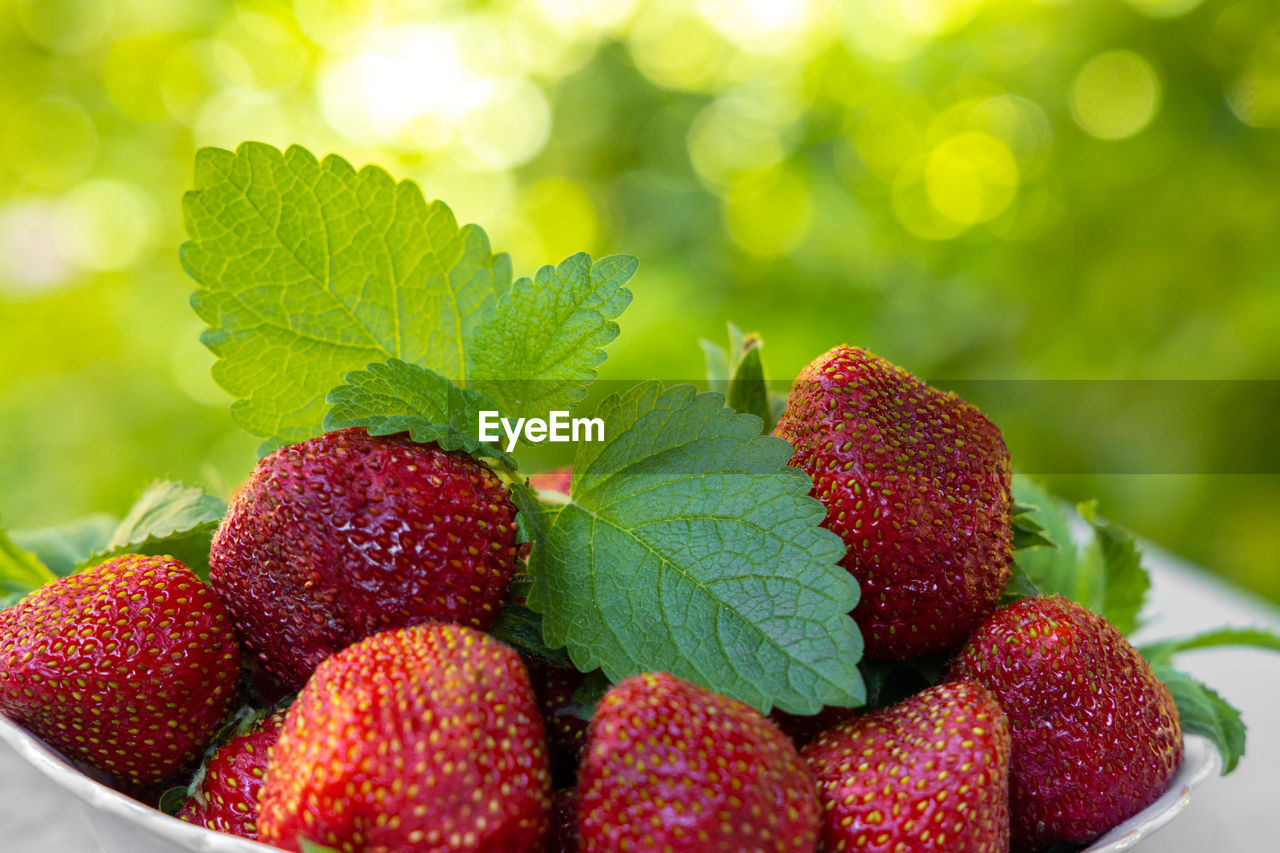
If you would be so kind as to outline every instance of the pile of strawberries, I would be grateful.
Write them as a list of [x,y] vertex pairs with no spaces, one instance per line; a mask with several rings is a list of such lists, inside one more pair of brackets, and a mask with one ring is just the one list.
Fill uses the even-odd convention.
[[[587,719],[574,712],[582,673],[510,648],[490,635],[519,562],[515,509],[504,483],[481,462],[400,436],[372,438],[361,430],[341,430],[281,449],[261,460],[213,538],[208,586],[176,559],[126,555],[49,584],[0,614],[0,711],[127,794],[153,802],[167,784],[190,784],[179,818],[288,850],[385,851],[1006,851],[1087,842],[1149,804],[1166,788],[1183,755],[1179,718],[1168,690],[1113,625],[1061,597],[1030,597],[996,609],[1012,565],[1010,464],[1000,432],[976,409],[866,352],[842,345],[817,359],[798,378],[775,433],[795,446],[792,464],[808,473],[862,591],[855,614],[870,660],[891,676],[924,659],[944,666],[939,683],[868,710],[827,709],[815,717],[765,716],[743,703],[662,672],[636,675],[610,687]],[[246,695],[264,697],[261,713],[228,732],[225,724]]]

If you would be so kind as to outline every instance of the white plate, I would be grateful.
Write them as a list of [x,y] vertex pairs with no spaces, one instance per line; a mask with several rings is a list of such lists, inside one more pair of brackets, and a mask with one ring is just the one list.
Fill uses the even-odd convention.
[[[60,755],[24,730],[0,716],[0,739],[11,745],[20,756],[78,799],[105,853],[172,853],[176,850],[197,853],[260,853],[276,849],[231,836],[210,831],[167,816],[115,791],[79,772]],[[1189,734],[1185,738],[1185,756],[1167,791],[1146,809],[1118,826],[1087,849],[1086,853],[1115,853],[1132,848],[1169,822],[1188,804],[1192,789],[1218,768],[1218,753],[1206,739]]]

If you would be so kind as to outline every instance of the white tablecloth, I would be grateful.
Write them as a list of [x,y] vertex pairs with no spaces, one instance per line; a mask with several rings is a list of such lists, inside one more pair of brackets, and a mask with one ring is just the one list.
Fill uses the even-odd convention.
[[[1248,650],[1228,649],[1190,653],[1181,660],[1183,667],[1215,688],[1242,711],[1249,730],[1248,753],[1232,776],[1207,780],[1194,794],[1189,809],[1140,848],[1151,853],[1247,853],[1280,849],[1280,701],[1280,654]],[[101,853],[74,800],[19,759],[7,746],[0,742],[0,823],[5,853]],[[1227,624],[1268,626],[1280,630],[1280,608],[1231,587],[1170,557],[1151,555],[1153,586],[1146,639],[1182,634]]]

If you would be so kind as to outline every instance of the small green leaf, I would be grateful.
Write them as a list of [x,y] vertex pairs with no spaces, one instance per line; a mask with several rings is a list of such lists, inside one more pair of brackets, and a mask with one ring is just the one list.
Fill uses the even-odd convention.
[[587,674],[583,682],[573,693],[570,703],[558,710],[556,714],[565,713],[586,721],[590,721],[599,702],[613,685],[601,670],[594,670]]
[[763,421],[762,433],[772,432],[774,422],[772,410],[761,358],[761,345],[759,335],[750,335],[745,338],[742,345],[745,347],[735,366],[729,384],[728,405],[737,411],[755,415]]
[[1022,599],[1042,594],[1030,578],[1016,562],[1011,568],[1010,578],[998,602],[998,606],[1002,607]]
[[450,209],[439,201],[428,204],[417,186],[370,165],[358,171],[337,155],[320,160],[296,145],[283,152],[262,143],[246,142],[234,152],[209,147],[196,152],[195,186],[183,199],[189,241],[181,249],[182,264],[199,286],[191,305],[209,326],[201,340],[218,358],[212,375],[236,399],[231,412],[241,427],[276,444],[308,438],[319,431],[326,411],[325,396],[348,372],[391,358],[399,358],[465,384],[466,354],[477,326],[511,285],[509,257],[491,252],[486,234],[476,226],[459,227]]
[[1239,711],[1229,704],[1210,688],[1187,675],[1166,665],[1157,665],[1153,667],[1157,677],[1169,687],[1177,706],[1183,731],[1202,735],[1211,741],[1218,750],[1222,759],[1222,776],[1232,772],[1245,752],[1246,728]]
[[1037,547],[1057,547],[1055,543],[1050,539],[1046,530],[1035,518],[1034,514],[1038,511],[1039,507],[1014,502],[1010,510],[1011,524],[1013,535],[1013,550],[1017,551]]
[[30,552],[19,547],[1,527],[0,529],[0,608],[10,606],[32,591],[51,581],[56,580],[56,575]]
[[727,395],[730,372],[729,358],[725,349],[707,339],[703,338],[699,340],[700,347],[703,348],[708,389],[713,392]]
[[468,384],[497,403],[497,408],[507,417],[546,417],[552,410],[570,411],[582,399],[605,357],[604,349],[620,332],[615,320],[631,302],[631,292],[625,286],[637,268],[636,258],[623,255],[608,256],[593,263],[588,255],[579,252],[554,267],[545,265],[531,278],[520,278],[498,302],[494,311],[478,326],[469,355]]
[[1015,474],[1013,481],[1014,506],[1021,509],[1014,518],[1033,522],[1041,529],[1043,536],[1056,544],[1054,548],[1034,547],[1015,551],[1014,560],[1032,585],[1045,594],[1059,594],[1078,601],[1079,574],[1078,565],[1079,551],[1073,537],[1064,504],[1025,475]]
[[124,553],[155,555],[170,555],[181,561],[202,577],[207,579],[210,544],[213,534],[226,512],[228,506],[222,499],[207,494],[202,488],[173,481],[156,481],[145,490],[122,520],[105,546],[80,562],[77,571]]
[[1188,651],[1227,646],[1250,647],[1280,652],[1280,636],[1270,630],[1261,628],[1244,628],[1224,627],[1195,635],[1152,643],[1140,646],[1139,650],[1145,658],[1153,664],[1168,664],[1174,655]]
[[767,711],[773,705],[793,713],[814,713],[825,705],[854,706],[866,698],[857,668],[863,643],[849,612],[857,601],[857,582],[838,564],[844,550],[839,538],[820,527],[826,509],[808,494],[811,484],[803,472],[786,465],[792,450],[783,440],[759,435],[759,419],[730,411],[719,394],[698,394],[688,385],[664,390],[659,383],[646,383],[603,401],[595,414],[606,422],[605,442],[578,445],[570,503],[550,509],[519,489],[513,491],[522,513],[537,530],[530,568],[534,581],[528,605],[543,615],[544,636],[549,646],[565,645],[579,670],[601,668],[612,681],[640,672],[667,671]]
[[498,460],[510,468],[515,468],[515,459],[494,444],[481,442],[478,437],[478,413],[483,410],[497,410],[496,404],[477,391],[458,388],[446,379],[428,369],[397,359],[370,364],[364,369],[346,374],[344,384],[331,390],[326,398],[331,407],[322,426],[327,431],[350,427],[364,427],[372,436],[408,432],[413,441],[422,443],[435,442],[446,451],[458,450]]
[[524,606],[507,604],[500,611],[497,619],[489,632],[494,637],[518,650],[529,653],[558,665],[570,665],[569,659],[563,648],[553,648],[547,645],[543,638],[541,616]]
[[157,804],[157,810],[170,816],[175,816],[185,803],[189,795],[190,785],[180,785],[166,789],[161,795]]
[[119,519],[104,513],[98,513],[62,525],[25,531],[14,531],[11,536],[20,546],[30,551],[56,575],[64,577],[74,573],[78,565],[96,551],[104,549],[119,525]]
[[1138,626],[1138,620],[1150,586],[1149,576],[1141,561],[1141,553],[1134,536],[1123,527],[1098,519],[1094,502],[1079,505],[1079,512],[1092,529],[1102,569],[1102,599],[1100,613],[1125,634],[1131,634]]
[[700,343],[705,355],[708,386],[711,391],[725,394],[729,407],[737,411],[758,416],[763,422],[762,433],[770,433],[785,403],[785,394],[780,400],[769,392],[764,374],[761,354],[762,340],[757,333],[744,334],[734,323],[728,322],[729,347],[727,351],[710,341],[701,338]]
[[298,840],[301,853],[342,853],[333,848],[319,844],[299,835]]

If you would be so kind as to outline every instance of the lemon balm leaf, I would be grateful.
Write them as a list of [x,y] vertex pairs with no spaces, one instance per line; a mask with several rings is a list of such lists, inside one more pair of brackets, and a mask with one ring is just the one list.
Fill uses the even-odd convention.
[[499,301],[493,314],[478,328],[471,353],[470,384],[496,402],[504,417],[544,417],[553,410],[570,411],[583,397],[605,357],[605,347],[617,337],[620,328],[614,321],[630,304],[632,294],[625,286],[637,268],[636,258],[617,254],[594,261],[587,255],[578,252],[555,266],[544,266],[531,278],[520,278]]
[[351,371],[395,357],[464,384],[468,350],[477,328],[511,286],[509,257],[491,252],[485,232],[473,225],[459,227],[450,209],[440,201],[428,203],[415,183],[395,180],[381,168],[370,166],[357,170],[337,155],[319,161],[301,146],[282,150],[250,141],[233,152],[207,147],[196,154],[195,187],[183,199],[188,241],[181,249],[182,264],[199,286],[191,302],[208,327],[201,339],[218,358],[213,370],[215,381],[236,398],[232,413],[241,427],[274,443],[302,440],[319,432],[326,412],[326,395]]
[[348,373],[343,384],[332,390],[327,398],[331,408],[324,420],[325,431],[351,427],[364,427],[372,436],[407,432],[416,443],[436,442],[444,451],[458,450],[499,461],[510,469],[515,468],[516,460],[497,445],[480,441],[478,423],[479,411],[496,409],[496,405],[477,390],[459,388],[433,371],[396,359],[370,365],[363,370]]
[[860,634],[849,613],[857,602],[857,583],[839,564],[844,548],[838,537],[820,526],[826,511],[809,493],[811,482],[803,472],[786,465],[792,450],[785,441],[760,434],[761,420],[726,408],[723,396],[650,382],[604,400],[594,414],[605,422],[605,441],[578,445],[570,501],[552,508],[541,504],[526,490],[514,490],[523,521],[536,530],[529,606],[542,614],[546,644],[566,647],[575,664],[585,672],[600,667],[611,681],[641,672],[665,670],[765,710],[775,706],[794,713],[814,713],[826,705],[854,706],[866,698],[857,665],[863,649]]

